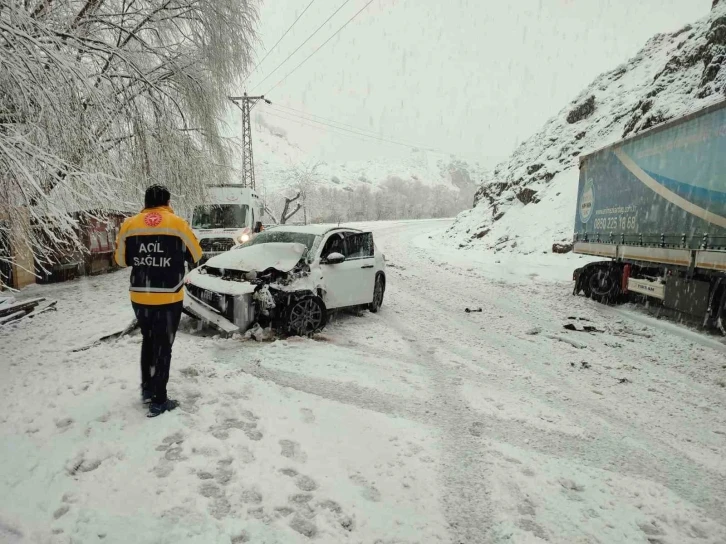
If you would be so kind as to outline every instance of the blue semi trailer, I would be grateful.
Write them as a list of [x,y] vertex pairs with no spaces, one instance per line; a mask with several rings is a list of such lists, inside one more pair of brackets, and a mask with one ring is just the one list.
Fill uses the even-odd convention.
[[610,260],[590,264],[575,271],[575,292],[603,301],[621,300],[632,294],[649,297],[662,307],[703,320],[703,324],[715,326],[726,332],[726,100],[581,157],[573,252],[604,257]]

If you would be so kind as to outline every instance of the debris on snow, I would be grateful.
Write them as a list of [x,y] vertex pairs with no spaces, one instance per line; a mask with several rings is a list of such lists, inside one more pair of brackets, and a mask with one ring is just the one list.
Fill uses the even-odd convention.
[[[40,303],[45,301],[45,298],[36,298],[24,301],[17,301],[12,297],[3,297],[0,301],[0,326],[16,321],[32,314]],[[55,301],[44,308],[44,312],[55,306]]]
[[258,342],[261,342],[273,340],[275,338],[275,334],[271,327],[263,328],[259,323],[255,323],[244,335],[245,340],[253,339]]
[[130,324],[123,329],[119,331],[109,334],[103,336],[89,344],[74,349],[71,351],[75,353],[78,352],[85,351],[102,343],[109,342],[113,340],[117,340],[129,334],[134,331],[140,326],[136,319],[133,319]]
[[270,316],[270,311],[276,307],[275,299],[270,291],[269,285],[265,284],[253,294],[253,299],[259,304],[260,313],[264,316]]
[[552,252],[558,254],[564,254],[568,253],[572,251],[574,246],[573,243],[556,242],[552,246]]
[[[629,335],[641,337],[646,338],[652,338],[653,335],[650,333],[636,330],[631,327],[625,327],[619,328],[614,334],[622,336],[625,335]],[[646,328],[642,330],[647,330]]]
[[596,328],[596,327],[590,325],[586,325],[579,329],[578,329],[576,325],[571,323],[566,324],[562,327],[567,330],[579,332],[586,332],[591,333],[595,332],[599,333],[603,333],[604,331]]
[[577,349],[583,349],[587,348],[587,345],[578,342],[562,336],[553,334],[549,334],[545,336],[550,339],[554,340],[568,344]]
[[9,314],[3,317],[0,317],[0,326],[16,321],[27,314],[22,310],[18,311]]

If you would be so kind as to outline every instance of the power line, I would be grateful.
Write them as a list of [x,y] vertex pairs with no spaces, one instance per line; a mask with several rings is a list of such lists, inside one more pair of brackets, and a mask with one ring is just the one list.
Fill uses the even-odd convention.
[[[376,140],[385,143],[406,147],[413,149],[422,150],[449,156],[453,154],[450,152],[419,146],[374,135],[356,131],[332,124],[312,119],[308,119],[291,113],[283,112],[289,115],[293,116],[293,118],[288,117],[267,111],[270,108],[265,108],[265,114],[283,119],[320,130],[330,130],[323,127],[336,128],[338,134],[351,135]],[[317,124],[311,124],[304,121],[308,121]]]
[[243,82],[243,86],[249,78],[266,59],[270,54],[281,42],[314,2],[316,0],[311,0],[310,2],[304,9],[291,25],[284,33],[276,43],[270,48],[262,59],[255,66],[245,78]]
[[297,109],[281,104],[275,103],[274,106],[283,110],[290,110],[285,113],[296,114],[306,116],[313,118],[316,120],[320,120],[333,123],[362,132],[370,132],[379,135],[377,132],[371,129],[363,128],[343,122],[321,116]]
[[[477,161],[482,158],[477,153],[477,159],[474,159],[474,155],[470,152],[461,152],[455,153],[451,151],[419,145],[413,143],[382,136],[367,129],[363,129],[337,121],[319,116],[296,110],[287,106],[282,106],[294,111],[282,111],[278,109],[275,111],[289,115],[294,117],[292,118],[271,113],[268,109],[281,106],[279,104],[266,104],[264,115],[271,115],[275,117],[311,127],[320,130],[330,130],[320,125],[344,131],[343,133],[337,132],[335,134],[342,134],[347,136],[354,135],[361,136],[365,138],[374,139],[384,143],[389,143],[410,148],[447,156],[468,156],[473,160]],[[299,111],[306,115],[331,122],[329,123],[309,118],[292,112]],[[299,120],[307,121],[318,124],[310,124]]]
[[258,87],[280,68],[288,60],[296,53],[314,36],[346,5],[352,0],[345,0],[325,21],[301,44],[287,57],[271,72],[266,76],[251,89],[252,92]]
[[[456,153],[440,149],[428,147],[405,141],[400,139],[389,137],[385,137],[371,130],[361,128],[335,120],[311,114],[276,104],[270,106],[269,104],[266,109],[274,108],[279,112],[295,117],[323,125],[345,130],[376,139],[409,147],[414,149],[418,149],[446,155],[456,155]],[[293,111],[279,110],[280,107],[286,108]],[[296,114],[296,111],[300,112],[305,115]]]
[[289,73],[279,81],[264,94],[266,94],[270,92],[285,81],[286,79],[296,71],[303,65],[316,53],[326,45],[336,36],[351,22],[371,4],[375,0],[369,0],[363,7],[340,28],[321,45],[317,48],[307,57]]
[[271,107],[279,111],[279,112],[317,122],[325,122],[332,123],[360,132],[365,132],[378,137],[380,134],[375,131],[370,129],[366,129],[331,119],[309,113],[299,110],[294,110],[291,108],[286,108],[277,104]]
[[[269,115],[277,118],[282,119],[323,131],[330,131],[330,128],[326,128],[325,126],[318,125],[305,122],[300,119],[293,118],[265,111],[265,115]],[[338,127],[331,127],[341,132],[332,131],[333,133],[348,136],[356,137],[356,139],[363,140],[361,136],[365,138],[374,138],[374,137],[345,129]]]

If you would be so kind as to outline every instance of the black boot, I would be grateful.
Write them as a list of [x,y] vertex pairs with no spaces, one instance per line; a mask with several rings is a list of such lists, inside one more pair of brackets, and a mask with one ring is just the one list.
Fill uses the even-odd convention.
[[175,400],[171,399],[167,399],[164,403],[156,403],[152,401],[149,407],[149,411],[146,417],[156,417],[160,415],[165,412],[173,410],[178,407],[179,403]]
[[152,400],[153,395],[152,391],[149,387],[144,384],[142,384],[141,389],[141,396],[142,404],[149,404]]

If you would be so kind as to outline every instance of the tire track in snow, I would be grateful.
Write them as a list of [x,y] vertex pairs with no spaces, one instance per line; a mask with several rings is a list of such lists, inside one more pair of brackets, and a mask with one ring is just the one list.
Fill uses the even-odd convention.
[[[552,399],[541,394],[550,387],[563,387],[563,379],[552,368],[542,365],[532,345],[510,333],[515,328],[523,329],[544,315],[570,315],[562,312],[572,311],[572,306],[549,299],[541,300],[531,296],[525,298],[515,289],[510,289],[506,296],[490,281],[480,277],[473,279],[437,268],[440,273],[425,275],[433,270],[426,253],[399,246],[393,254],[404,260],[408,273],[404,281],[388,283],[393,285],[394,306],[405,311],[412,330],[407,336],[421,338],[421,331],[431,330],[434,323],[436,330],[424,338],[426,342],[437,342],[437,347],[463,357],[472,355],[472,348],[495,350],[500,357],[485,362],[505,378],[518,377],[518,367],[522,367],[534,375],[537,381],[517,384],[507,379],[487,377],[488,386],[505,390],[515,389],[539,399],[544,405],[552,405]],[[726,477],[697,462],[666,442],[650,428],[645,427],[609,406],[600,406],[587,391],[567,390],[573,400],[567,404],[555,403],[555,408],[596,434],[593,439],[535,430],[519,422],[507,423],[495,418],[479,416],[484,436],[525,449],[538,451],[551,456],[572,458],[584,465],[650,480],[670,489],[704,510],[716,520],[726,519]],[[471,292],[475,281],[477,299],[486,301],[489,312],[488,329],[483,331],[481,326],[461,317],[461,293]],[[419,237],[421,230],[403,226],[394,231],[382,231],[378,238],[395,239],[395,245],[405,244],[407,231]],[[541,291],[553,286],[535,284],[534,290]],[[538,350],[559,348],[540,346]]]
[[489,497],[488,474],[490,464],[487,460],[487,452],[481,439],[471,432],[472,419],[469,406],[458,390],[459,378],[446,371],[450,368],[434,356],[435,350],[433,345],[420,337],[421,329],[413,329],[395,318],[388,320],[389,325],[404,338],[416,338],[410,345],[418,356],[419,365],[425,367],[431,377],[434,388],[433,397],[429,400],[430,409],[418,417],[429,417],[431,422],[441,429],[443,459],[440,460],[444,489],[443,500],[444,511],[456,544],[476,544],[489,542],[487,535],[492,527],[492,508]]

